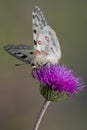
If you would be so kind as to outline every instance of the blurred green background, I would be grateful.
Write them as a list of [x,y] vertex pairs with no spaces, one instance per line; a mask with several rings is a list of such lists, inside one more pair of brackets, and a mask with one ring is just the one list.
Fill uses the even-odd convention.
[[[31,73],[31,67],[28,65],[18,67],[14,67],[16,63],[20,63],[22,62],[11,56],[3,50],[3,46],[9,44],[18,44],[22,43],[26,45],[27,44],[32,44],[32,15],[31,17],[32,10],[35,5],[39,6],[43,12],[49,25],[55,30],[60,41],[62,52],[62,59],[60,60],[60,64],[64,64],[70,68],[71,68],[76,72],[78,76],[82,76],[86,85],[87,73],[87,0],[42,0],[44,1],[38,0],[0,0],[0,130],[28,130],[32,129],[41,106],[44,100],[42,96],[40,95],[39,90],[39,84],[32,78]],[[39,130],[87,130],[87,87],[85,87],[84,91],[79,94],[72,97],[68,98],[64,101],[59,103],[51,103],[48,109],[40,126]]]

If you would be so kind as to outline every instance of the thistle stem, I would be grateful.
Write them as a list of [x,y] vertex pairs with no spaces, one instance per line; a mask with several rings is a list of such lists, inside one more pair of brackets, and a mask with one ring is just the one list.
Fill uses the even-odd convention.
[[47,108],[51,101],[49,101],[45,100],[44,104],[43,104],[40,112],[38,117],[37,118],[36,122],[34,126],[33,130],[38,130],[38,128],[45,113]]

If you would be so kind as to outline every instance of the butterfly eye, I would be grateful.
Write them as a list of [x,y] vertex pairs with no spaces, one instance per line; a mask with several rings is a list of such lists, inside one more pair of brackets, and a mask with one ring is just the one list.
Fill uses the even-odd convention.
[[39,40],[38,43],[40,45],[43,43]]
[[47,36],[45,36],[45,40],[49,42],[49,37]]

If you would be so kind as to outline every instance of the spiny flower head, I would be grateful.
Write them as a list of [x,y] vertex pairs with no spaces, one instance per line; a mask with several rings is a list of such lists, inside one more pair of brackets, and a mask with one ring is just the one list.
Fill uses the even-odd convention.
[[60,93],[64,92],[66,95],[70,95],[72,93],[78,93],[83,87],[84,86],[83,83],[80,78],[75,76],[75,75],[71,69],[69,69],[63,65],[62,66],[55,64],[56,65],[50,64],[46,64],[48,65],[43,66],[45,65],[41,65],[37,68],[33,70],[33,74],[34,78],[35,78],[40,81],[41,84],[45,86],[43,87],[50,88],[52,90],[54,90],[57,94]]

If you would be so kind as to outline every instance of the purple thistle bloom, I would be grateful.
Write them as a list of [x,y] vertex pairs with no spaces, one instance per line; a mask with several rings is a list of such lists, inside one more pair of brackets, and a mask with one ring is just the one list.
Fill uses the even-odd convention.
[[72,70],[70,70],[66,67],[63,64],[62,66],[55,64],[56,65],[50,64],[46,64],[48,65],[43,66],[45,65],[41,65],[37,68],[33,70],[33,74],[34,78],[35,78],[40,81],[40,83],[44,85],[46,87],[50,87],[53,91],[54,89],[57,93],[61,93],[63,92],[67,94],[68,95],[70,95],[70,93],[78,93],[81,89],[82,91],[83,85],[84,87],[83,83],[79,77],[76,77]]

